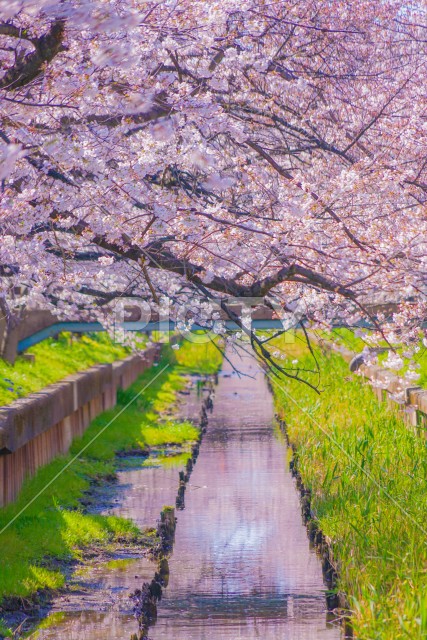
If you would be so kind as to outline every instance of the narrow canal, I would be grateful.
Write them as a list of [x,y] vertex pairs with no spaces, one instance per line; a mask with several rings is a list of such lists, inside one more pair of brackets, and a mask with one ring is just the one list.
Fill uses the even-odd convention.
[[[275,431],[272,398],[262,371],[253,357],[229,352],[228,357],[243,375],[239,376],[226,361],[217,386],[213,414],[185,495],[186,509],[179,512],[174,550],[169,560],[170,578],[159,605],[157,622],[148,635],[154,640],[234,640],[238,638],[270,640],[338,640],[341,630],[327,622],[325,590],[319,558],[310,547],[305,528],[302,523],[299,500],[292,476],[288,470],[286,445]],[[129,638],[136,630],[136,622],[132,617],[127,595],[143,580],[151,579],[154,572],[147,560],[139,561],[99,579],[113,585],[110,605],[103,607],[95,606],[96,596],[88,599],[88,608],[78,611],[68,610],[60,625],[39,632],[38,638],[56,638],[90,640]],[[144,500],[150,501],[151,512],[154,492],[140,490],[146,484],[144,473],[150,473],[149,485],[156,486],[155,470],[142,469],[129,478],[129,495],[139,498],[125,500],[127,514],[139,522]],[[169,471],[158,469],[158,477],[167,494],[176,493],[177,470],[173,482]]]

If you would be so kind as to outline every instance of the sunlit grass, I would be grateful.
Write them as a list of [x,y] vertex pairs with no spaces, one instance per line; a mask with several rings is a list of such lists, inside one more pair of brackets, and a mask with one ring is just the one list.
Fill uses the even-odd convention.
[[189,459],[192,457],[191,450],[190,450],[174,455],[159,455],[154,458],[147,459],[146,466],[159,465],[166,468],[184,468]]
[[210,336],[202,331],[192,335],[192,341],[184,339],[181,344],[180,349],[175,352],[175,357],[178,364],[185,370],[193,373],[208,374],[214,374],[220,369],[222,362],[221,343],[221,339],[216,336]]
[[[327,338],[332,338],[335,343],[340,344],[344,346],[348,349],[357,353],[363,350],[368,344],[364,338],[360,336],[356,336],[354,331],[346,328],[337,328],[323,334]],[[366,335],[369,336],[370,332],[366,330]]]
[[[332,539],[335,553],[340,562],[340,586],[348,595],[354,611],[354,626],[358,638],[385,640],[426,637],[427,621],[427,455],[425,438],[407,427],[399,416],[378,403],[370,387],[357,378],[349,377],[348,365],[335,353],[326,357],[319,354],[321,367],[320,396],[303,384],[282,379],[279,386],[273,383],[277,412],[286,422],[290,441],[296,446],[298,465],[304,484],[312,493],[312,509],[324,534]],[[299,343],[289,346],[279,342],[271,348],[283,348],[289,359],[298,359],[299,367],[312,368],[312,359]],[[305,374],[314,381],[314,374]]]
[[[168,415],[162,415],[176,402],[177,392],[186,385],[181,365],[177,365],[174,351],[166,347],[159,365],[149,369],[128,389],[119,393],[117,406],[96,418],[81,438],[75,440],[68,455],[59,457],[38,470],[37,474],[26,482],[16,502],[0,510],[0,530],[7,527],[0,535],[0,600],[6,596],[28,597],[42,589],[58,589],[64,585],[64,574],[56,561],[78,559],[86,547],[112,543],[138,541],[143,544],[144,534],[129,520],[113,516],[92,515],[82,512],[79,500],[94,482],[102,483],[114,474],[117,462],[115,452],[174,444],[180,444],[198,439],[199,430],[187,421],[174,420]],[[188,363],[196,362],[198,368],[203,359],[197,357],[193,350],[186,356],[187,345],[182,345],[181,358]],[[123,412],[124,407],[146,386],[145,391]],[[87,446],[111,420],[110,425],[91,445]],[[82,455],[60,474],[69,462],[83,450]],[[166,364],[170,365],[152,382],[153,378]],[[16,515],[16,520],[8,526]]]
[[[406,346],[399,342],[394,342],[390,344],[383,340],[380,341],[378,346],[388,349],[392,347],[401,357],[403,361],[403,365],[401,369],[395,372],[398,376],[403,376],[409,368],[415,370],[420,377],[413,383],[423,387],[427,387],[427,349],[420,337],[420,339],[417,345],[417,350],[411,358],[405,357]],[[355,335],[354,331],[344,328],[340,328],[327,332],[320,333],[320,336],[333,341],[337,344],[343,346],[356,353],[361,352],[366,347],[372,346],[369,342],[370,331],[365,331],[361,337]],[[379,365],[387,359],[388,355],[387,351],[378,354]]]
[[13,637],[13,633],[9,626],[7,625],[0,618],[0,637],[3,638],[3,637],[8,638]]
[[60,624],[64,620],[66,616],[65,612],[54,612],[51,613],[37,625],[37,629],[35,632],[31,632],[28,636],[26,633],[25,637],[31,638],[31,640],[37,640],[40,636],[39,632],[44,630],[49,629]]
[[35,355],[35,362],[30,362],[20,355],[12,366],[0,358],[0,405],[6,405],[18,398],[40,390],[46,385],[56,382],[65,377],[99,363],[109,363],[129,355],[130,350],[122,345],[113,342],[107,333],[98,333],[88,334],[76,337],[69,333],[62,333],[56,338],[50,338],[34,346],[25,353]]

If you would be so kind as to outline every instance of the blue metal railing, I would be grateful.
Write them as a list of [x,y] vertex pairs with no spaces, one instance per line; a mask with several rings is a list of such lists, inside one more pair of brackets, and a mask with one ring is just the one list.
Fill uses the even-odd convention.
[[[100,322],[67,322],[65,321],[56,323],[25,338],[19,341],[17,351],[21,353],[36,344],[50,337],[54,337],[63,332],[84,333],[102,331],[106,330]],[[169,321],[151,322],[147,323],[140,321],[138,322],[124,322],[117,327],[126,331],[138,331],[146,333],[156,331],[162,332],[175,331],[175,321]],[[281,320],[269,320],[252,320],[252,326],[256,329],[266,330],[279,329],[283,328]],[[241,330],[237,323],[233,321],[227,320],[222,323],[228,331],[237,331]],[[201,330],[205,330],[208,328],[196,323],[192,325],[192,331]]]

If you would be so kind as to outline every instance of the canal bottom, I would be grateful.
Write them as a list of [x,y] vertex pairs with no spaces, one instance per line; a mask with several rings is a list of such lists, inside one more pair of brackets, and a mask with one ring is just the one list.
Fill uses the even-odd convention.
[[[169,560],[169,583],[158,606],[157,623],[148,631],[151,640],[236,640],[240,638],[270,640],[339,640],[341,628],[328,621],[323,577],[319,558],[310,546],[302,520],[297,489],[288,468],[286,444],[274,425],[273,401],[263,373],[253,356],[230,350],[226,355],[240,374],[226,360],[216,390],[214,408],[185,497],[185,510],[177,512],[178,521],[173,552]],[[138,631],[129,594],[154,574],[155,566],[145,560],[137,560],[126,566],[103,574],[100,579],[112,587],[110,605],[97,606],[95,597],[89,595],[81,610],[66,612],[60,622],[52,627],[38,632],[38,639],[91,640],[116,640],[130,637]],[[138,490],[144,483],[145,468],[133,472],[128,491],[139,498],[124,502],[130,506],[124,511],[122,500],[116,511],[139,522],[145,508],[144,499],[152,502],[152,492]],[[172,494],[172,472],[165,495],[158,491],[159,500]],[[159,477],[166,486],[164,471],[159,470]]]

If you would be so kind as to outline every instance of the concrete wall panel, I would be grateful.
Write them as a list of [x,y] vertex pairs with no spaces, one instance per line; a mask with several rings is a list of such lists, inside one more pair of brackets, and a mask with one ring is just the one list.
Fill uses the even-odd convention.
[[9,406],[0,408],[0,507],[16,499],[25,479],[32,476],[40,466],[45,465],[58,455],[67,453],[74,438],[82,435],[93,419],[116,404],[117,391],[122,385],[124,389],[131,385],[145,369],[152,366],[159,354],[159,347],[155,346],[146,350],[143,355],[132,355],[125,359],[113,364],[97,365],[81,373],[70,376],[59,383],[47,387],[40,392],[16,401]]

